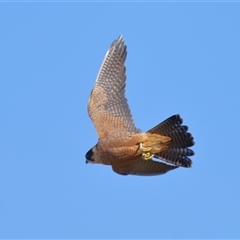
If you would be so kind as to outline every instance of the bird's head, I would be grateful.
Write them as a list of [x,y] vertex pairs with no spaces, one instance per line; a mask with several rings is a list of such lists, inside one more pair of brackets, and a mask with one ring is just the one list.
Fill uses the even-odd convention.
[[86,160],[86,163],[96,163],[95,158],[95,153],[94,155],[95,149],[95,147],[92,148],[87,152],[85,156]]

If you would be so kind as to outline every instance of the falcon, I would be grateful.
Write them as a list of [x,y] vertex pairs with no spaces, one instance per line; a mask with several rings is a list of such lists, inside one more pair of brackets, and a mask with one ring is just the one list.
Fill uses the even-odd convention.
[[180,167],[188,168],[192,166],[192,162],[189,157],[194,155],[194,151],[188,148],[194,145],[193,137],[188,131],[188,126],[182,125],[183,121],[179,114],[172,116],[146,132],[143,132],[135,126],[131,112],[125,95],[126,79],[126,71],[125,62],[127,54],[127,50],[122,34],[118,39],[113,42],[107,52],[99,71],[95,84],[88,101],[88,113],[98,133],[98,142],[86,154],[86,163],[95,163],[107,165],[111,165],[114,172],[124,175],[135,175],[146,176],[159,175]]

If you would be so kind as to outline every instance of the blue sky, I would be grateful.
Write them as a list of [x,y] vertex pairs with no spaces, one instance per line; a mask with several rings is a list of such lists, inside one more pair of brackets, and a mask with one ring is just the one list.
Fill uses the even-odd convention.
[[[1,129],[0,147],[0,238],[240,238],[240,156],[239,152],[240,134],[239,124],[240,120],[240,3],[101,3],[35,3],[0,3],[0,77]],[[179,113],[195,139],[193,165],[191,169],[180,168],[161,176],[151,177],[122,176],[114,173],[109,166],[85,164],[85,152],[97,142],[97,134],[87,112],[87,101],[102,61],[109,46],[121,33],[128,47],[127,68],[127,86],[126,93],[136,125],[145,131],[172,115]]]

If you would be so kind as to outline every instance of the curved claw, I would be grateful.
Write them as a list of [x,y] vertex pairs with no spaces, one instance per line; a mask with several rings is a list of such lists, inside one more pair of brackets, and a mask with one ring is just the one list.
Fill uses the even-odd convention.
[[154,155],[155,154],[151,154],[150,152],[146,152],[148,153],[143,153],[142,155],[142,159],[145,160],[151,160]]
[[140,151],[144,152],[148,152],[153,148],[149,147],[143,147],[141,142],[139,147]]
[[141,142],[139,148],[142,153],[142,159],[145,160],[151,160],[154,155],[155,154],[151,154],[149,151],[153,148],[149,147],[143,147]]

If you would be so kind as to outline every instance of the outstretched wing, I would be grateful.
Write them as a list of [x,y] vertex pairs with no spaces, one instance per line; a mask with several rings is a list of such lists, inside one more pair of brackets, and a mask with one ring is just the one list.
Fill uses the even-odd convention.
[[106,54],[99,72],[97,78],[95,85],[91,93],[88,104],[88,111],[89,115],[93,122],[98,133],[99,138],[105,138],[110,134],[114,132],[140,132],[140,130],[136,128],[125,96],[126,74],[126,69],[124,65],[125,60],[127,55],[126,47],[122,35],[118,39],[113,42]]
[[124,162],[113,165],[112,166],[113,171],[117,173],[122,175],[126,175],[131,174],[129,175],[149,176],[160,175],[165,173],[171,170],[178,168],[178,166],[169,165],[161,162],[159,162],[152,160],[143,160],[140,156],[136,158],[128,161],[129,162]]

